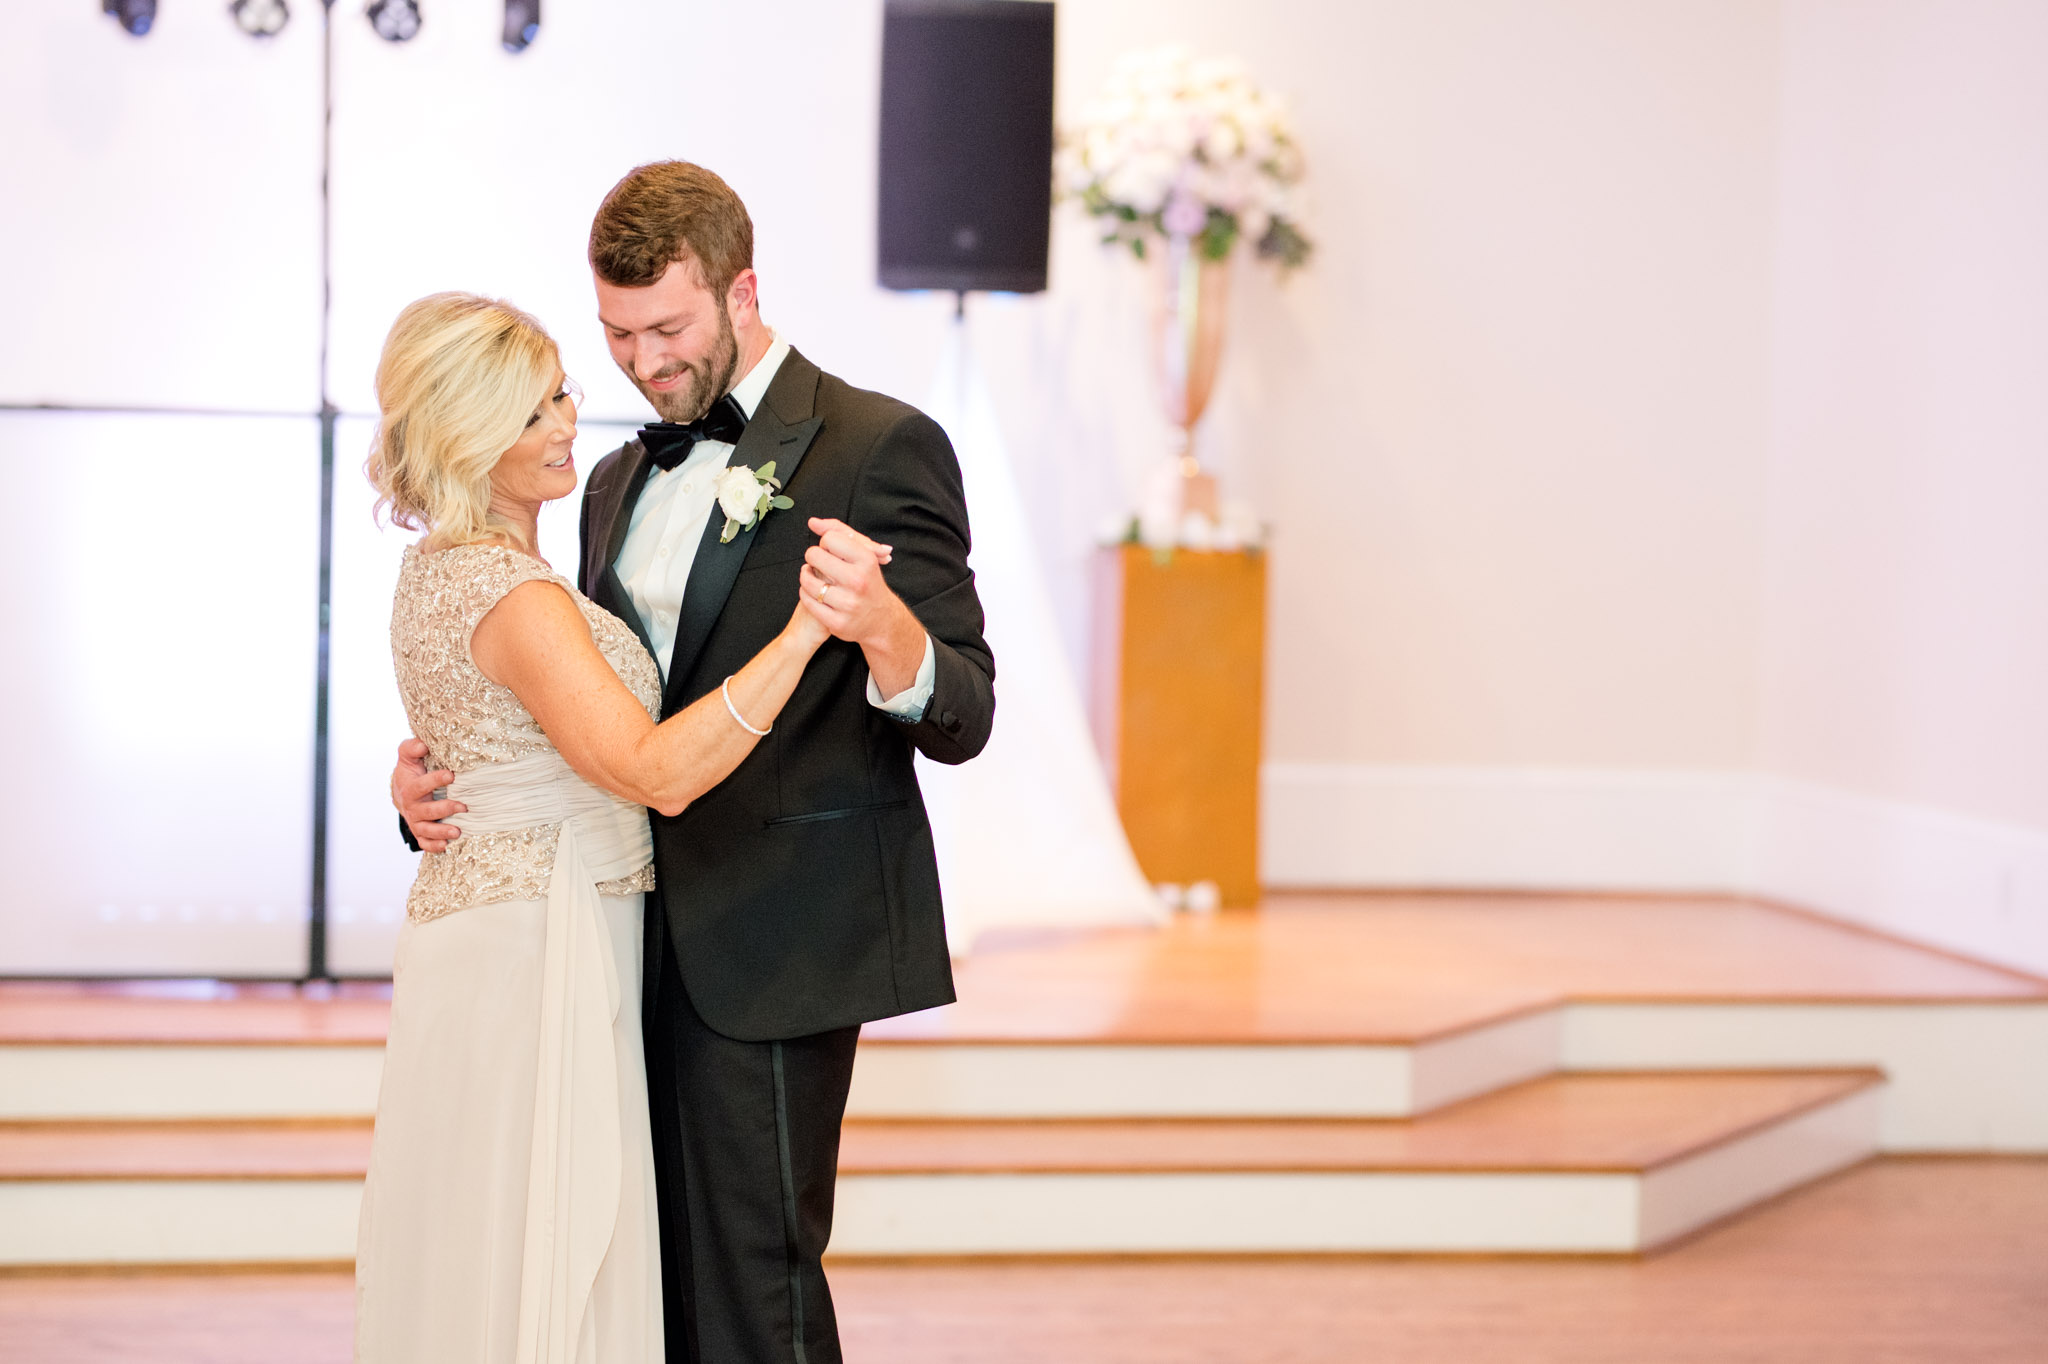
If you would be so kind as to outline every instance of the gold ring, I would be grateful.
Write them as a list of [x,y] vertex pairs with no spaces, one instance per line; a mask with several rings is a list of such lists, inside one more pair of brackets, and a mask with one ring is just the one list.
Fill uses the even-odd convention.
[[821,603],[825,602],[828,593],[832,584],[826,583],[821,585],[818,594],[818,599]]

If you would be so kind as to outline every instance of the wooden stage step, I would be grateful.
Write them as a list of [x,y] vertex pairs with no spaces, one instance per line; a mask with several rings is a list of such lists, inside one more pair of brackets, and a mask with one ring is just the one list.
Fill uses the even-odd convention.
[[[1647,1249],[1873,1153],[1883,1077],[1866,1071],[1777,1074],[1555,1076],[1408,1121],[851,1121],[845,1129],[835,1255],[1292,1252],[1631,1252]],[[336,1260],[352,1254],[355,1203],[370,1144],[367,1123],[0,1123],[0,1264]]]
[[839,1255],[1238,1253],[1627,1253],[1648,1250],[1876,1152],[1883,1079],[1875,1071],[1779,1074],[1554,1076],[1407,1121],[849,1122],[841,1155],[840,1220],[832,1248]]
[[[2035,1004],[2048,1002],[2048,980],[1917,947],[1798,911],[1726,896],[1352,893],[1275,895],[1257,911],[1177,919],[1161,930],[995,934],[958,970],[959,1004],[869,1025],[867,1042],[1219,1044],[1423,1042],[1515,1014],[1562,1004]],[[203,981],[14,981],[0,981],[0,1044],[345,1044],[382,1042],[388,1017],[389,985],[351,982],[303,991],[289,985]]]
[[[1880,1068],[1888,1075],[1882,1142],[1891,1151],[2048,1151],[2048,983],[1779,908],[1727,897],[1359,894],[1274,896],[1259,912],[1179,919],[1162,930],[1014,935],[990,942],[959,970],[960,1004],[869,1026],[863,1036],[849,1113],[864,1118],[1380,1118],[1418,1115],[1556,1071]],[[389,987],[357,983],[305,994],[279,984],[0,982],[0,1119],[363,1118],[374,1112]]]
[[0,1124],[0,1181],[159,1180],[220,1179],[257,1180],[362,1179],[367,1168],[373,1123],[368,1118],[321,1121],[58,1122]]
[[1672,1162],[1883,1083],[1875,1071],[1730,1074],[1557,1075],[1410,1120],[849,1121],[839,1161],[842,1174],[1065,1173],[1154,1173],[1220,1171],[1642,1171]]

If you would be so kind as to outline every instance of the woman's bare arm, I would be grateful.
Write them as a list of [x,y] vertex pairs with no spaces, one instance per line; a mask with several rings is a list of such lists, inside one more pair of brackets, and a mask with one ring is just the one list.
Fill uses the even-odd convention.
[[[598,650],[582,612],[565,589],[556,584],[532,580],[513,589],[479,623],[472,636],[471,655],[485,676],[509,688],[539,723],[571,768],[584,778],[624,798],[673,816],[732,772],[752,749],[758,738],[732,719],[723,697],[713,692],[660,724],[654,723]],[[800,606],[785,629],[729,681],[734,708],[756,729],[768,729],[795,688],[812,655],[829,634]]]

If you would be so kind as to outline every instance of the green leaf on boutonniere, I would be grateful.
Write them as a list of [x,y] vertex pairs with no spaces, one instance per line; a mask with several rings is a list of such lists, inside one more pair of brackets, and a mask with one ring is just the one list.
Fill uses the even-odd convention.
[[763,482],[772,481],[776,466],[776,462],[772,460],[760,466],[756,471],[756,477]]
[[774,509],[788,509],[794,506],[793,499],[786,496],[777,496],[770,499],[769,506]]

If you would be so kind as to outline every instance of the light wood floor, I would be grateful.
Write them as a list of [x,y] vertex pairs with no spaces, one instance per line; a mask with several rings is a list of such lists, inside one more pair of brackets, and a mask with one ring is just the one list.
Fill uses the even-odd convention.
[[1380,893],[1271,895],[1260,911],[1178,919],[1163,931],[998,937],[981,945],[959,974],[960,1004],[868,1026],[863,1041],[886,1044],[890,1039],[1200,1041],[1415,1041],[1563,1000],[1638,1001],[1994,1002],[2048,998],[2048,982],[1908,945],[1802,913],[1728,897]]
[[[1880,1160],[1757,1211],[1663,1254],[1636,1262],[1293,1260],[993,1262],[839,1264],[832,1271],[848,1358],[859,1364],[1492,1364],[2037,1364],[2048,1357],[2048,1159]],[[350,1357],[352,1287],[345,1274],[52,1275],[0,1278],[0,1358],[15,1364],[339,1364]]]

